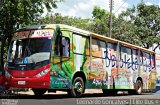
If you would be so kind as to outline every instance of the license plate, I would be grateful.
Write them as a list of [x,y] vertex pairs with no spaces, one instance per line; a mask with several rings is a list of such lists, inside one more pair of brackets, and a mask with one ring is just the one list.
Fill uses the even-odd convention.
[[18,81],[18,85],[25,85],[26,83],[26,81]]

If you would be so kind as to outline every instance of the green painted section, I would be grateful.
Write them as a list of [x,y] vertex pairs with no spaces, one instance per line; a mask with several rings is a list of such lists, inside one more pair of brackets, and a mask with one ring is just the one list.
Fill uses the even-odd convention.
[[[55,30],[54,32],[52,45],[51,60],[51,75],[50,88],[71,88],[72,84],[73,77],[76,72],[83,72],[86,78],[86,88],[93,89],[101,89],[99,88],[108,89],[113,89],[115,86],[115,89],[134,89],[134,84],[135,84],[139,74],[138,69],[140,69],[140,74],[143,78],[147,78],[144,82],[144,89],[149,89],[154,87],[155,85],[154,76],[155,78],[155,71],[154,64],[150,65],[149,66],[150,62],[154,60],[153,56],[151,61],[146,52],[144,57],[140,57],[140,60],[138,61],[138,53],[133,51],[131,54],[131,49],[127,47],[121,47],[121,52],[117,52],[117,46],[119,45],[112,43],[108,42],[106,43],[102,41],[94,39],[92,41],[92,45],[89,47],[89,32],[85,31],[79,29],[64,25],[51,25],[49,26],[44,27],[47,28],[51,28],[51,27]],[[64,39],[69,41],[69,45],[66,43],[59,47],[64,47],[60,50],[57,46],[58,38]],[[69,56],[64,56],[60,54],[59,53],[63,48],[68,48],[65,46],[69,46],[67,51],[69,51]],[[145,64],[141,67],[139,68],[137,67],[138,63],[137,62],[141,62],[141,59],[144,59]],[[92,58],[90,58],[90,48],[91,46],[92,50]],[[54,51],[56,50],[59,51],[59,52]],[[57,53],[59,54],[57,56],[56,53]],[[113,83],[114,81],[114,85],[113,87]],[[116,61],[119,60],[119,62]],[[120,54],[119,56],[117,55]]]

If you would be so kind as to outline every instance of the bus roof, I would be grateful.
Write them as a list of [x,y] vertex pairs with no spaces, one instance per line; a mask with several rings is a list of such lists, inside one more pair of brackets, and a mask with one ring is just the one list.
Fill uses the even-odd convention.
[[75,32],[81,34],[86,35],[84,36],[88,36],[91,34],[89,33],[91,32],[87,31],[77,28],[75,28],[75,27],[62,24],[43,24],[39,25],[36,25],[28,26],[25,28],[23,29],[44,29],[48,28],[51,29],[55,29],[55,30],[59,28],[62,30],[66,30]]
[[102,40],[115,43],[118,43],[124,46],[135,49],[139,49],[145,52],[150,53],[155,53],[155,52],[148,49],[143,48],[132,44],[121,41],[111,38],[107,37],[94,33],[87,31],[81,29],[66,25],[62,24],[40,24],[42,25],[37,25],[27,26],[27,27],[22,29],[22,30],[25,29],[23,30],[28,29],[44,29],[48,28],[56,30],[58,28],[62,29],[63,30],[73,31],[74,32],[85,35],[85,36],[89,36],[92,35],[92,37]]

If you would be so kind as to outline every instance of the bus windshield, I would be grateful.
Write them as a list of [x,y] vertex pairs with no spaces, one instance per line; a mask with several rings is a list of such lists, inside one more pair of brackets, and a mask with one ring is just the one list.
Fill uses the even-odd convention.
[[26,64],[35,63],[47,60],[49,60],[50,56],[51,46],[51,38],[29,38],[25,39],[20,39],[12,41],[9,49],[7,61],[10,63],[19,64]]

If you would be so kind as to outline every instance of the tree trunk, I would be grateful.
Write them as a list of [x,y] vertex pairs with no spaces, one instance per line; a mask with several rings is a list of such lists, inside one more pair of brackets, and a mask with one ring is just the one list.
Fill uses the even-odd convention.
[[0,70],[4,70],[4,58],[3,60],[4,56],[4,52],[5,54],[4,49],[6,41],[6,37],[4,36],[2,39],[1,49],[0,50],[1,50],[0,63],[1,63],[0,66]]

